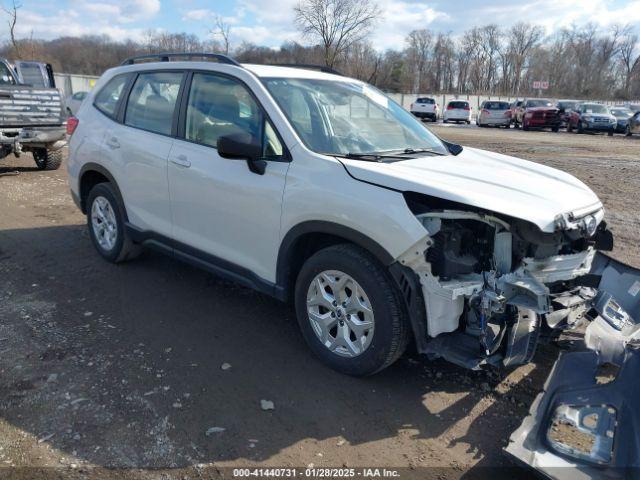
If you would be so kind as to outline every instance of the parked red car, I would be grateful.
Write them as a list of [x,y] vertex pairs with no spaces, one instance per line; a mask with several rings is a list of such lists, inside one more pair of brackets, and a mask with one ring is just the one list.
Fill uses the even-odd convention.
[[556,133],[559,129],[561,120],[559,110],[554,103],[546,99],[527,99],[516,113],[517,117],[516,124],[520,124],[523,130],[528,130],[531,128],[541,128],[539,129],[549,128]]

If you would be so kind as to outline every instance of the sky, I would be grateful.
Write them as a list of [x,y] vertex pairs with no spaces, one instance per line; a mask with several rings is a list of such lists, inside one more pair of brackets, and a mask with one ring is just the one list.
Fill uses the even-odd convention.
[[[276,48],[286,40],[304,41],[296,30],[293,19],[293,7],[299,0],[46,0],[22,0],[17,27],[18,36],[50,39],[62,36],[76,36],[88,34],[106,34],[115,39],[127,39],[142,40],[145,30],[152,29],[170,32],[186,32],[195,34],[202,38],[210,38],[215,17],[220,15],[231,28],[231,44],[236,46],[245,41]],[[561,27],[592,22],[604,28],[617,24],[640,25],[640,0],[487,0],[483,1],[455,0],[376,0],[383,13],[370,38],[375,49],[403,48],[406,35],[412,30],[424,28],[457,34],[471,27],[495,23],[501,26],[510,26],[520,20],[543,25],[549,34]],[[6,23],[0,29],[0,35],[5,39],[9,37]]]

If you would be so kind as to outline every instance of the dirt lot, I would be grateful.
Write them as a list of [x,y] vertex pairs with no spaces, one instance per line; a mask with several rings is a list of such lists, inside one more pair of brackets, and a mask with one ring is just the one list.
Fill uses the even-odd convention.
[[[374,378],[354,379],[331,372],[309,356],[288,306],[152,252],[135,262],[117,267],[101,260],[91,247],[83,222],[69,197],[64,168],[56,172],[39,172],[28,157],[0,162],[0,475],[27,478],[38,472],[52,478],[87,476],[145,478],[197,478],[223,475],[231,479],[227,466],[296,466],[408,467],[402,475],[444,479],[485,477],[487,467],[513,465],[501,451],[542,385],[559,349],[556,345],[540,349],[535,363],[510,372],[468,372],[442,362],[430,363],[410,354]],[[640,267],[638,200],[640,139],[437,126],[433,129],[449,140],[523,157],[567,170],[592,186],[604,201],[616,240],[615,257]],[[529,478],[527,470],[504,472],[505,478]],[[261,399],[274,402],[275,410],[261,410]],[[18,176],[1,175],[18,169]]]

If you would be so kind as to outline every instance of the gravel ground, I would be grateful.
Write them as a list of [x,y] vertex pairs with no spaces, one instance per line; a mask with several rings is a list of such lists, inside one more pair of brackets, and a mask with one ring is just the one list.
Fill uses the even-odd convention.
[[[556,345],[540,348],[534,363],[509,372],[469,372],[443,362],[429,362],[410,354],[374,378],[354,379],[330,371],[311,358],[297,329],[292,310],[274,300],[159,255],[146,252],[138,261],[116,267],[101,260],[92,248],[81,216],[69,197],[64,168],[55,172],[36,171],[28,155],[19,160],[5,158],[0,165],[0,413],[0,477],[41,477],[152,478],[232,478],[228,466],[404,467],[403,478],[483,478],[487,467],[513,466],[502,450],[541,388],[559,349]],[[449,140],[522,157],[567,170],[592,186],[604,201],[616,241],[615,257],[640,267],[638,200],[640,139],[446,126],[433,126],[433,130]],[[505,471],[504,478],[529,478],[529,471]],[[263,410],[262,400],[273,401],[274,410]]]

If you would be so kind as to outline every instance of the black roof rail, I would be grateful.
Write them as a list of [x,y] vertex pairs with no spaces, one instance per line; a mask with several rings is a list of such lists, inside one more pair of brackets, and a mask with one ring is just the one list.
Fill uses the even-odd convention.
[[330,67],[322,65],[310,64],[283,63],[276,64],[267,64],[273,66],[280,66],[285,67],[298,68],[312,70],[317,70],[322,72],[336,75],[343,76],[343,74],[336,70]]
[[242,66],[237,61],[226,55],[221,54],[196,52],[190,53],[186,52],[176,53],[165,52],[167,53],[148,54],[136,56],[128,58],[121,63],[121,65],[131,65],[148,61],[153,61],[168,62],[172,59],[182,59],[191,60],[195,58],[209,60],[217,60],[219,63],[237,66]]

